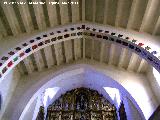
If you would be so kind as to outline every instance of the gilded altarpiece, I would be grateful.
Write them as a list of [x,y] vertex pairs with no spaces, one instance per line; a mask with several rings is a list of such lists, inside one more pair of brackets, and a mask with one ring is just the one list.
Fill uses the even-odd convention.
[[97,92],[97,91],[85,88],[79,88],[69,91],[60,97],[50,105],[49,105],[47,109],[47,113],[46,120],[117,120],[116,109],[114,105],[113,105],[101,95]]

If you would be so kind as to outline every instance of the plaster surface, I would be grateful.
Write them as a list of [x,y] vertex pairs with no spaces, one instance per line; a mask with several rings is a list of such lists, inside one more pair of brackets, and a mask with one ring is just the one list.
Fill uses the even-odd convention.
[[[121,91],[122,96],[126,95],[130,96],[131,101],[133,102],[136,108],[139,108],[139,113],[143,113],[146,119],[150,117],[150,116],[154,111],[158,105],[159,104],[154,94],[150,88],[149,84],[148,84],[146,76],[142,74],[135,73],[123,70],[124,69],[118,69],[112,66],[108,66],[97,62],[88,60],[84,61],[78,61],[74,63],[70,64],[63,65],[58,67],[55,66],[54,68],[40,72],[34,73],[28,76],[24,76],[19,82],[13,94],[12,101],[8,106],[9,106],[6,110],[5,114],[2,119],[9,118],[11,119],[16,118],[18,119],[21,115],[23,116],[29,107],[30,105],[40,93],[43,93],[45,89],[49,87],[53,87],[57,84],[58,86],[55,87],[62,87],[65,90],[61,90],[64,92],[70,89],[76,88],[82,86],[84,82],[81,81],[87,80],[86,81],[86,85],[90,86],[90,87],[94,86],[109,87],[115,87],[116,83],[119,83],[120,84],[118,89]],[[107,76],[111,79],[115,80],[115,83],[107,81],[107,83],[105,83],[106,76]],[[16,107],[17,109],[13,112],[14,106],[13,101],[18,103]],[[124,92],[123,88],[124,90],[125,88],[128,92],[129,93]],[[98,73],[103,75],[102,76],[98,76],[97,72]],[[76,79],[71,77],[76,75]],[[87,81],[89,81],[89,84],[87,84]],[[121,84],[124,87],[120,87]],[[48,81],[52,80],[52,82]],[[66,90],[65,86],[67,86]],[[147,110],[146,106],[148,106]],[[91,70],[86,70],[89,69]],[[86,74],[81,74],[84,73]]]

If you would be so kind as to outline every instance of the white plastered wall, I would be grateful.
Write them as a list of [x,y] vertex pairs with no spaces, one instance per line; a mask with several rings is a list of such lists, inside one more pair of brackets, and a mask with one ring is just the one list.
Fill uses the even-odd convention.
[[[97,64],[95,65],[94,65],[97,71],[98,71],[105,74],[106,75],[110,76],[111,78],[115,80],[123,86],[132,96],[136,101],[143,112],[144,115],[147,120],[150,116],[152,114],[159,104],[157,98],[154,94],[154,92],[153,92],[146,76],[141,74],[130,72],[123,70],[118,70],[117,68],[105,66]],[[159,90],[158,92],[157,90],[157,94],[160,94]]]
[[[129,72],[121,69],[115,68],[112,66],[107,66],[104,64],[99,63],[94,61],[86,60],[88,61],[79,61],[75,63],[71,64],[68,64],[57,67],[55,67],[51,69],[43,71],[40,73],[34,73],[27,77],[25,77],[19,81],[18,85],[15,90],[14,93],[18,93],[12,97],[12,102],[16,101],[18,104],[14,113],[13,112],[14,106],[15,105],[11,104],[7,107],[6,113],[8,113],[4,115],[2,120],[6,120],[7,116],[10,118],[7,120],[11,120],[14,118],[19,118],[23,110],[36,91],[41,87],[47,82],[58,77],[65,79],[69,74],[70,75],[76,74],[75,71],[72,73],[63,74],[70,71],[74,69],[84,68],[88,68],[88,67],[97,71],[98,72],[110,77],[115,80],[119,83],[130,93],[137,103],[143,112],[144,115],[147,120],[154,111],[159,104],[156,97],[155,96],[151,89],[147,79],[145,75]],[[99,78],[100,77],[96,78],[93,73],[88,79],[92,80],[95,79],[101,79]],[[70,84],[74,85],[74,82],[69,83],[65,83],[63,82],[60,84]],[[44,92],[44,88],[40,90],[40,92]],[[63,75],[67,75],[67,76],[65,76]],[[79,72],[81,71],[76,71]]]
[[37,99],[35,99],[31,104],[29,108],[28,109],[28,110],[25,115],[23,119],[24,120],[32,120],[35,108],[37,101]]
[[157,99],[160,105],[160,87],[157,81],[158,80],[160,81],[160,79],[158,79],[156,81],[156,79],[153,73],[153,68],[151,68],[148,70],[147,77],[148,79],[152,90],[153,90]]
[[142,120],[142,119],[138,111],[135,107],[131,100],[127,98],[126,98],[128,103],[129,109],[133,120]]
[[18,69],[13,69],[13,71],[12,69],[6,77],[5,77],[3,81],[0,85],[0,90],[2,102],[0,113],[0,118],[1,118],[6,109],[6,108],[8,104],[11,100],[13,94],[17,84],[20,78],[20,76],[17,70]]

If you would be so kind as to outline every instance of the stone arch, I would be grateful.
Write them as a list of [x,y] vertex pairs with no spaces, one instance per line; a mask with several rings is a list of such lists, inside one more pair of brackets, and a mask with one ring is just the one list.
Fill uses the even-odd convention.
[[[38,82],[37,85],[31,86],[30,90],[27,91],[24,95],[24,97],[21,98],[21,100],[19,101],[24,102],[24,100],[25,98],[28,98],[28,96],[29,96],[29,98],[28,101],[26,101],[26,103],[22,103],[22,104],[20,104],[17,106],[18,109],[19,109],[19,107],[23,107],[19,105],[21,105],[24,104],[24,106],[26,106],[24,110],[21,115],[20,120],[23,119],[23,117],[24,117],[25,113],[29,107],[29,106],[32,103],[33,100],[35,100],[39,94],[40,95],[40,93],[43,93],[44,90],[47,88],[56,86],[57,87],[58,85],[56,85],[56,83],[59,83],[59,85],[61,85],[60,82],[57,82],[61,80],[62,80],[61,83],[64,83],[64,79],[62,79],[63,78],[65,77],[66,78],[65,81],[68,81],[67,78],[65,77],[66,74],[69,77],[73,76],[73,73],[74,73],[74,75],[85,74],[83,76],[85,76],[85,78],[87,78],[87,77],[90,78],[92,76],[92,77],[95,77],[95,80],[94,80],[92,78],[91,79],[86,79],[87,82],[86,83],[88,82],[89,83],[90,82],[94,83],[96,86],[93,85],[91,86],[89,84],[86,84],[86,87],[89,87],[90,86],[90,88],[92,88],[93,89],[94,87],[96,87],[95,89],[101,92],[103,92],[101,91],[103,89],[104,86],[102,87],[102,85],[106,85],[107,87],[113,87],[113,88],[117,88],[120,91],[120,93],[122,93],[123,98],[124,96],[127,96],[128,98],[130,98],[131,101],[132,101],[138,111],[141,114],[141,116],[144,119],[146,118],[144,117],[143,112],[141,110],[139,106],[136,102],[133,97],[130,95],[130,93],[127,92],[127,90],[124,88],[116,81],[111,78],[110,77],[103,74],[104,74],[96,70],[94,68],[92,68],[92,66],[89,66],[87,65],[87,66],[86,65],[74,65],[74,66],[71,66],[63,70],[59,71],[57,73],[55,73],[50,78],[47,78],[48,80],[44,80],[43,82],[41,81],[41,83],[38,85]],[[75,84],[73,87],[71,83],[73,82],[73,79],[70,79],[70,81],[71,83],[68,84],[65,84],[65,86],[68,86],[68,89],[64,88],[58,94],[60,95],[60,94],[65,93],[66,91],[74,88],[77,88],[79,86],[83,84]],[[96,80],[96,77],[98,77],[101,80],[101,82],[98,81],[98,80]],[[95,75],[95,72],[97,76],[93,76],[93,75]],[[50,78],[54,78],[52,80]],[[18,114],[16,112],[14,114]],[[99,88],[97,87],[96,86],[99,86]],[[105,96],[108,96],[108,95],[105,95]],[[99,88],[101,88],[100,90]],[[58,97],[58,95],[56,97]],[[33,89],[34,88],[34,90]],[[112,102],[113,103],[113,101]]]
[[111,42],[112,43],[119,45],[128,49],[134,52],[140,56],[145,59],[154,67],[159,71],[160,71],[160,63],[159,59],[160,57],[160,53],[158,53],[155,47],[157,45],[153,44],[149,45],[149,42],[147,45],[146,41],[142,40],[136,40],[131,34],[116,30],[112,28],[112,29],[108,27],[104,27],[104,26],[91,23],[82,23],[78,24],[73,24],[59,27],[52,30],[50,30],[46,32],[25,40],[25,42],[21,43],[14,48],[12,48],[9,52],[5,54],[1,57],[0,66],[0,82],[2,81],[4,77],[8,74],[11,69],[17,65],[17,64],[28,56],[37,51],[47,46],[54,44],[71,39],[86,37],[96,37],[96,39],[101,40],[106,40]]

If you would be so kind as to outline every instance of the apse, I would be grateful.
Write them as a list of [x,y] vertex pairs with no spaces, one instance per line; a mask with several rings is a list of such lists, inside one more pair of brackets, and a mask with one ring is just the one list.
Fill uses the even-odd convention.
[[[105,97],[110,103],[115,105],[116,109],[119,109],[121,103],[123,102],[127,111],[126,114],[127,114],[128,118],[137,118],[130,113],[128,111],[131,111],[129,106],[131,105],[134,106],[132,111],[137,111],[137,115],[140,116],[141,116],[142,120],[144,118],[143,113],[143,112],[139,106],[139,101],[134,100],[130,94],[130,93],[127,92],[125,88],[124,88],[114,80],[104,74],[100,73],[93,68],[85,65],[79,65],[77,66],[71,67],[64,72],[64,70],[59,73],[59,75],[54,78],[53,78],[43,85],[35,94],[32,99],[36,99],[38,97],[39,104],[36,105],[36,110],[34,113],[33,118],[36,118],[39,111],[39,107],[42,106],[44,107],[45,116],[47,113],[47,107],[60,97],[60,96],[64,94],[68,91],[78,88],[83,87],[92,89],[97,91]],[[20,118],[22,119],[25,118],[25,111],[27,111],[30,109],[26,108],[25,108],[23,113]],[[129,102],[128,101],[129,98],[132,102],[132,104]],[[144,112],[145,117],[147,117],[147,116]],[[31,103],[29,102],[27,106]],[[48,93],[52,92],[51,93],[51,94]],[[101,82],[98,81],[100,80]],[[47,101],[46,99],[47,97]]]
[[57,99],[47,107],[47,112],[45,117],[44,118],[44,113],[42,108],[39,109],[42,110],[38,112],[37,119],[43,119],[45,118],[49,120],[52,119],[78,120],[98,119],[99,120],[103,119],[104,120],[110,119],[115,120],[117,119],[116,107],[113,105],[106,99],[100,94],[96,91],[94,90],[82,87],[81,88],[77,88],[70,91],[68,91],[64,94],[63,94]]

